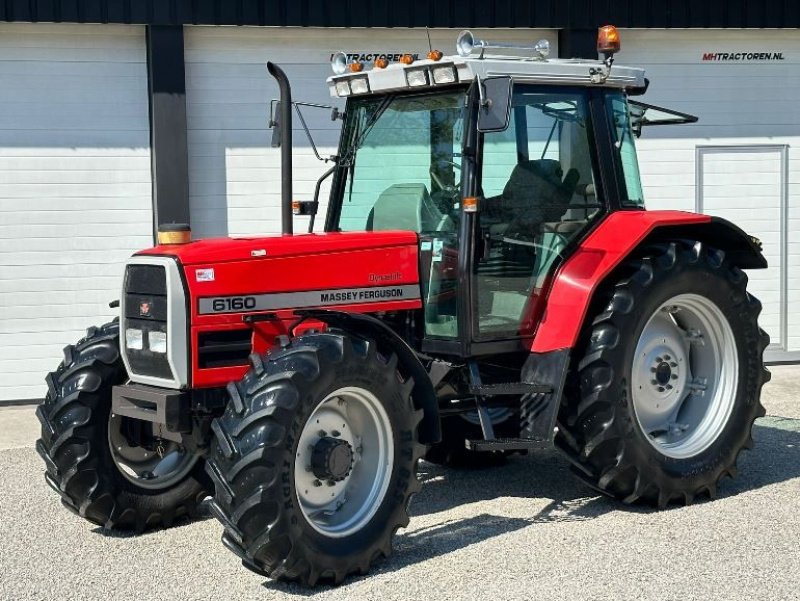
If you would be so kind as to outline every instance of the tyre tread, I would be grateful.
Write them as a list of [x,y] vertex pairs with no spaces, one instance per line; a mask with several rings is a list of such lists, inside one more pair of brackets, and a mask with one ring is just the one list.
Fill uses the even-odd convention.
[[60,496],[63,504],[72,512],[107,529],[113,528],[143,530],[150,527],[169,527],[177,516],[196,514],[196,508],[205,496],[205,491],[194,486],[188,496],[179,500],[170,509],[158,508],[150,501],[131,493],[117,490],[112,483],[113,479],[101,468],[99,441],[105,437],[105,428],[94,422],[93,415],[110,397],[110,387],[123,381],[125,373],[119,351],[119,325],[116,320],[99,327],[90,327],[85,336],[76,344],[64,347],[64,359],[56,371],[49,373],[45,378],[48,390],[44,403],[37,408],[36,414],[41,424],[41,436],[35,446],[46,467],[45,480]]

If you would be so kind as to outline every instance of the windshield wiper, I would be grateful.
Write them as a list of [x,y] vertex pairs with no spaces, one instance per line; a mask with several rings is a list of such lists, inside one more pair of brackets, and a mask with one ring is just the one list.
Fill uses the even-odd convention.
[[362,131],[358,132],[355,140],[339,163],[339,167],[350,167],[356,151],[360,148],[368,134],[381,116],[388,108],[395,96],[392,94],[386,96],[377,107],[375,111],[369,118],[364,125]]
[[382,100],[375,111],[365,123],[361,132],[357,132],[357,137],[337,166],[343,168],[350,168],[349,179],[348,202],[352,202],[352,196],[355,162],[355,155],[357,151],[363,143],[366,137],[381,116],[388,108],[395,95],[387,95]]

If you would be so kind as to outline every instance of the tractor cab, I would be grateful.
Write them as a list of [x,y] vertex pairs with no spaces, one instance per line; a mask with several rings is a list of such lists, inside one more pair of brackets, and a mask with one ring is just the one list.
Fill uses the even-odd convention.
[[334,76],[327,81],[332,95],[347,99],[339,156],[324,230],[330,232],[412,230],[419,236],[424,322],[422,350],[467,356],[518,350],[521,339],[531,338],[543,310],[542,299],[554,272],[570,250],[610,210],[644,208],[627,94],[644,91],[646,83],[643,70],[611,66],[614,47],[601,39],[607,62],[551,60],[546,40],[529,47],[494,46],[463,31],[458,41],[459,56],[447,57],[432,50],[426,60],[416,61],[408,54],[396,66],[379,62],[367,72],[359,62],[346,63],[344,55],[333,56]]

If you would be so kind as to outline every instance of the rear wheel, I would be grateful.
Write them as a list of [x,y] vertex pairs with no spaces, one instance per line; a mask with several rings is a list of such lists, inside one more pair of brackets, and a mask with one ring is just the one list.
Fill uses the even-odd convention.
[[134,428],[151,428],[149,424],[111,415],[111,387],[126,382],[127,375],[119,354],[119,327],[115,321],[98,328],[90,328],[85,338],[65,349],[65,359],[58,369],[47,376],[48,392],[43,404],[39,406],[36,413],[42,425],[42,434],[35,447],[46,463],[46,481],[60,495],[65,506],[86,519],[107,528],[143,530],[151,527],[170,526],[176,518],[195,515],[198,504],[208,495],[209,482],[198,457],[174,442],[148,437],[153,443],[141,447],[141,431],[134,433]]
[[738,452],[752,445],[751,431],[754,420],[765,413],[760,401],[761,387],[770,377],[763,365],[762,354],[770,339],[756,324],[762,305],[746,291],[747,276],[725,259],[721,251],[696,243],[669,243],[652,248],[648,255],[627,265],[631,277],[619,281],[608,293],[608,304],[593,320],[585,338],[586,347],[576,369],[577,388],[560,415],[556,443],[567,455],[579,475],[594,488],[628,502],[643,500],[663,507],[674,501],[689,503],[702,494],[714,497],[721,478],[735,475]]
[[373,561],[390,553],[393,532],[409,523],[408,503],[420,486],[415,468],[424,448],[417,441],[417,428],[423,413],[414,409],[410,394],[414,381],[399,374],[397,355],[381,356],[374,342],[336,333],[305,335],[264,356],[252,355],[252,368],[239,383],[228,385],[231,398],[225,413],[211,425],[215,435],[208,470],[216,485],[214,512],[224,525],[223,543],[241,558],[245,566],[267,576],[313,585],[321,578],[339,582],[352,573],[365,573]]

